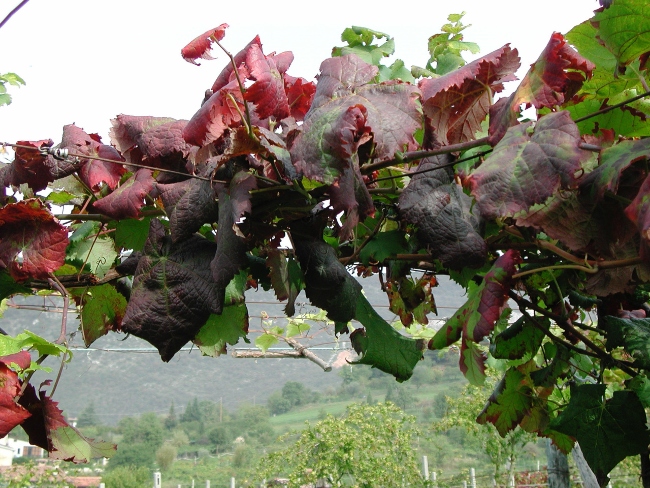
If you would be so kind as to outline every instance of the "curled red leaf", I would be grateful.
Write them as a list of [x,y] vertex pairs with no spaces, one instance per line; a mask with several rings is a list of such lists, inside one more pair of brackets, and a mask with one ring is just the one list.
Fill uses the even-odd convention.
[[129,218],[138,218],[140,215],[140,210],[144,205],[144,199],[153,189],[154,183],[152,172],[147,169],[140,169],[117,189],[105,197],[98,200],[93,204],[94,208],[103,214],[118,220]]
[[566,100],[571,98],[580,88],[585,79],[590,77],[595,67],[593,63],[583,57],[568,44],[562,34],[555,32],[552,36],[545,49],[530,69],[515,92],[509,98],[499,102],[490,108],[490,125],[489,130],[490,144],[495,145],[504,135],[507,129],[517,123],[517,115],[522,104],[528,107],[533,106],[538,109],[560,105]]
[[[79,176],[93,191],[99,191],[102,183],[106,184],[110,189],[114,189],[118,184],[121,177],[126,171],[121,163],[125,160],[114,147],[100,143],[100,137],[95,134],[87,134],[83,129],[71,124],[64,126],[61,147],[69,149],[71,153],[90,157],[88,158],[81,158]],[[102,158],[102,160],[96,160],[95,157]],[[108,159],[116,162],[104,161]]]
[[282,53],[277,56],[265,56],[260,45],[251,45],[246,57],[246,64],[250,73],[248,77],[256,82],[248,88],[245,94],[245,99],[255,104],[256,111],[261,120],[274,115],[278,120],[289,116],[290,112],[287,95],[284,88],[283,74],[289,66],[293,59],[293,53]]
[[418,86],[422,89],[423,111],[431,120],[432,125],[436,128],[436,133],[439,141],[444,144],[454,144],[474,139],[475,134],[488,113],[490,102],[494,94],[502,91],[504,82],[515,80],[514,74],[521,64],[517,51],[506,45],[501,48],[461,68],[436,79],[423,79]]
[[[16,403],[14,399],[20,394],[21,386],[17,373],[8,368],[5,364],[0,364],[0,383],[2,386],[0,389],[0,436],[4,437],[15,427],[23,422],[32,415],[30,412],[22,406]],[[1,358],[3,363],[7,360],[7,356]]]
[[[13,204],[7,204],[0,211],[0,268],[6,268],[14,279],[20,281],[30,278],[43,279],[64,264],[68,240],[67,229],[61,225],[40,200],[36,199],[29,199]],[[22,251],[22,260],[17,258]]]
[[220,138],[227,128],[241,124],[241,114],[245,111],[243,98],[237,80],[233,81],[214,93],[201,107],[194,115],[183,129],[183,136],[186,142],[198,146],[204,146]]
[[225,22],[217,27],[209,30],[197,37],[183,48],[181,51],[182,56],[187,62],[197,65],[201,65],[195,61],[199,58],[209,60],[214,59],[211,55],[211,46],[215,39],[219,41],[223,39],[225,35],[225,29],[229,26]]

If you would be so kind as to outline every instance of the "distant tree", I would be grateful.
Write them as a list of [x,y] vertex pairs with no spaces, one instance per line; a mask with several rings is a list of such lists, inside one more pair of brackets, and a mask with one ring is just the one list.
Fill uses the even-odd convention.
[[208,437],[209,441],[215,446],[218,451],[224,448],[229,445],[232,441],[232,432],[225,426],[221,425],[216,427],[209,432]]
[[[495,383],[491,379],[489,384],[481,388],[468,385],[464,388],[462,394],[457,397],[446,397],[447,407],[447,413],[443,418],[433,424],[433,430],[440,433],[458,430],[467,434],[477,441],[490,460],[494,470],[494,477],[498,483],[505,484],[514,472],[515,463],[522,449],[527,443],[536,441],[536,435],[526,432],[520,426],[508,432],[505,436],[501,436],[494,424],[488,422],[481,424],[476,422],[488,400]],[[503,471],[505,466],[509,467],[507,472]]]
[[282,397],[289,401],[292,406],[297,406],[302,404],[307,403],[308,399],[310,396],[310,392],[301,382],[290,381],[286,382],[282,389]]
[[[152,475],[150,470],[144,467],[120,466],[120,467],[106,471],[102,477],[102,483],[104,483],[107,488],[141,488],[144,486],[150,486],[151,479]],[[115,457],[111,461],[111,466],[113,464]]]
[[269,410],[265,406],[255,405],[243,405],[238,409],[236,417],[230,423],[234,437],[243,436],[247,438],[255,438],[263,444],[266,444],[274,439],[275,435],[273,428],[269,422],[270,414]]
[[95,410],[94,401],[91,400],[82,411],[79,416],[77,423],[77,427],[87,427],[94,426],[99,424]]
[[447,414],[448,406],[447,397],[444,392],[438,392],[435,396],[433,400],[433,406],[432,404],[433,412],[439,419],[443,418]]
[[197,398],[195,397],[192,402],[188,403],[185,410],[181,416],[181,422],[189,422],[196,421],[201,422],[203,418],[200,406]]
[[175,406],[173,401],[172,401],[168,415],[165,419],[164,424],[165,428],[169,430],[173,430],[178,424],[178,420],[175,411]]
[[145,444],[155,452],[162,444],[165,436],[163,427],[158,417],[153,413],[149,412],[141,415],[139,419],[132,421],[121,423],[117,426],[123,435],[123,442],[130,444]]
[[267,400],[267,407],[272,415],[279,415],[288,412],[293,406],[290,400],[284,397],[281,392],[276,391],[269,396]]
[[289,435],[283,436],[284,448],[264,457],[259,464],[259,475],[267,479],[279,476],[288,476],[290,486],[314,484],[321,478],[336,486],[342,486],[343,480],[352,482],[344,485],[362,488],[378,487],[424,486],[412,442],[418,433],[413,416],[407,415],[392,403],[381,403],[371,406],[364,404],[353,404],[349,406],[345,415],[340,418],[330,415],[313,426],[309,425],[299,436],[297,440]]
[[408,407],[415,403],[416,398],[409,388],[403,385],[390,384],[386,394],[385,401],[393,403],[399,407],[404,410]]
[[253,461],[253,456],[255,455],[255,451],[251,447],[244,444],[240,444],[236,446],[233,454],[232,463],[234,467],[239,469],[247,467],[251,465]]
[[[113,470],[119,468],[135,468],[142,467],[150,471],[154,462],[156,449],[151,446],[144,443],[132,443],[122,442],[119,447],[116,453],[110,460],[108,466],[108,470]],[[112,485],[107,483],[106,488],[112,488]]]
[[372,405],[376,403],[373,398],[370,390],[368,390],[368,393],[366,397],[366,402],[368,405]]
[[177,448],[173,444],[169,442],[165,442],[156,452],[155,456],[156,462],[161,471],[165,472],[171,467],[175,460],[177,455]]

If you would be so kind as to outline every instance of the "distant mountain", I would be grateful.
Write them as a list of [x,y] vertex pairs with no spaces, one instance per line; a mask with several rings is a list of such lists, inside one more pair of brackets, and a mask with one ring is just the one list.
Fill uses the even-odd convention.
[[[137,415],[149,411],[166,414],[173,400],[178,414],[194,397],[215,402],[223,401],[224,408],[232,410],[242,403],[264,403],[271,393],[282,388],[286,381],[299,381],[314,390],[321,391],[339,386],[341,379],[336,370],[327,373],[307,359],[236,359],[227,354],[217,358],[204,357],[197,348],[181,351],[168,363],[162,362],[156,351],[146,342],[134,337],[112,333],[95,342],[89,350],[84,349],[80,333],[73,338],[72,347],[76,348],[73,360],[66,364],[54,397],[68,416],[77,416],[89,402],[93,401],[98,416],[104,424],[115,424],[121,417]],[[26,329],[52,340],[59,336],[61,313],[9,308],[0,321],[0,326],[12,335]],[[285,304],[277,302],[272,292],[247,291],[251,331],[260,329],[261,316],[264,311],[281,326],[287,323],[282,310]],[[444,284],[434,290],[440,317],[448,316],[463,303],[462,289],[441,277]],[[339,351],[334,350],[336,343],[332,330],[318,330],[312,329],[314,352],[326,361],[334,360]],[[388,309],[386,297],[379,288],[376,277],[361,281],[368,298],[389,321],[395,319]],[[18,303],[28,303],[37,307],[61,307],[61,302],[50,298],[31,297]],[[51,374],[37,376],[33,381],[36,385],[46,378],[55,378],[60,365],[53,357],[43,363],[53,369]],[[316,312],[303,295],[299,295],[297,313]],[[68,317],[68,330],[75,330],[79,323],[72,312]],[[342,336],[340,347],[349,347],[348,336]],[[244,342],[235,348],[249,347]]]

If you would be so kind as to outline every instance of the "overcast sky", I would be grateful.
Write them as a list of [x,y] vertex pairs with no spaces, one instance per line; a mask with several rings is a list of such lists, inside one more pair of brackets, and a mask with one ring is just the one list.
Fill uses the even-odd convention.
[[[64,124],[75,123],[87,131],[99,133],[106,141],[111,119],[118,114],[164,116],[187,119],[193,115],[210,86],[228,59],[220,53],[215,61],[202,61],[199,68],[181,59],[180,49],[198,35],[224,22],[230,25],[223,43],[234,54],[256,35],[260,36],[265,52],[293,51],[296,58],[288,74],[313,80],[323,59],[328,57],[333,46],[341,45],[340,34],[346,26],[359,25],[388,33],[396,39],[396,56],[410,65],[424,66],[428,58],[427,41],[446,21],[447,14],[467,11],[463,23],[472,25],[465,33],[465,40],[478,43],[484,55],[508,43],[519,51],[524,72],[538,56],[553,32],[565,32],[575,25],[591,17],[598,4],[597,0],[512,0],[490,1],[482,0],[374,2],[275,2],[251,0],[243,2],[192,0],[161,2],[129,0],[30,0],[0,31],[0,73],[17,72],[28,84],[20,89],[9,87],[15,101],[8,107],[0,107],[0,143],[52,138],[58,144]],[[0,0],[0,19],[18,4],[20,0]]]

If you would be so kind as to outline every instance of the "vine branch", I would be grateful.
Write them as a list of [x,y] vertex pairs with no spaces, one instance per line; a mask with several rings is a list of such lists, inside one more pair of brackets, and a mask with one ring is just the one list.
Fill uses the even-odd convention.
[[8,22],[10,18],[20,10],[23,6],[27,4],[29,0],[22,0],[16,7],[10,11],[0,23],[0,28],[1,28]]
[[[598,358],[607,362],[614,364],[627,374],[634,377],[639,374],[631,368],[629,364],[624,361],[618,360],[597,345],[569,323],[566,319],[543,308],[516,294],[514,291],[510,290],[508,294],[511,299],[517,303],[521,310],[522,307],[533,310],[552,320],[566,333],[580,340],[590,349],[596,354]],[[585,353],[585,351],[580,351],[580,353]]]

